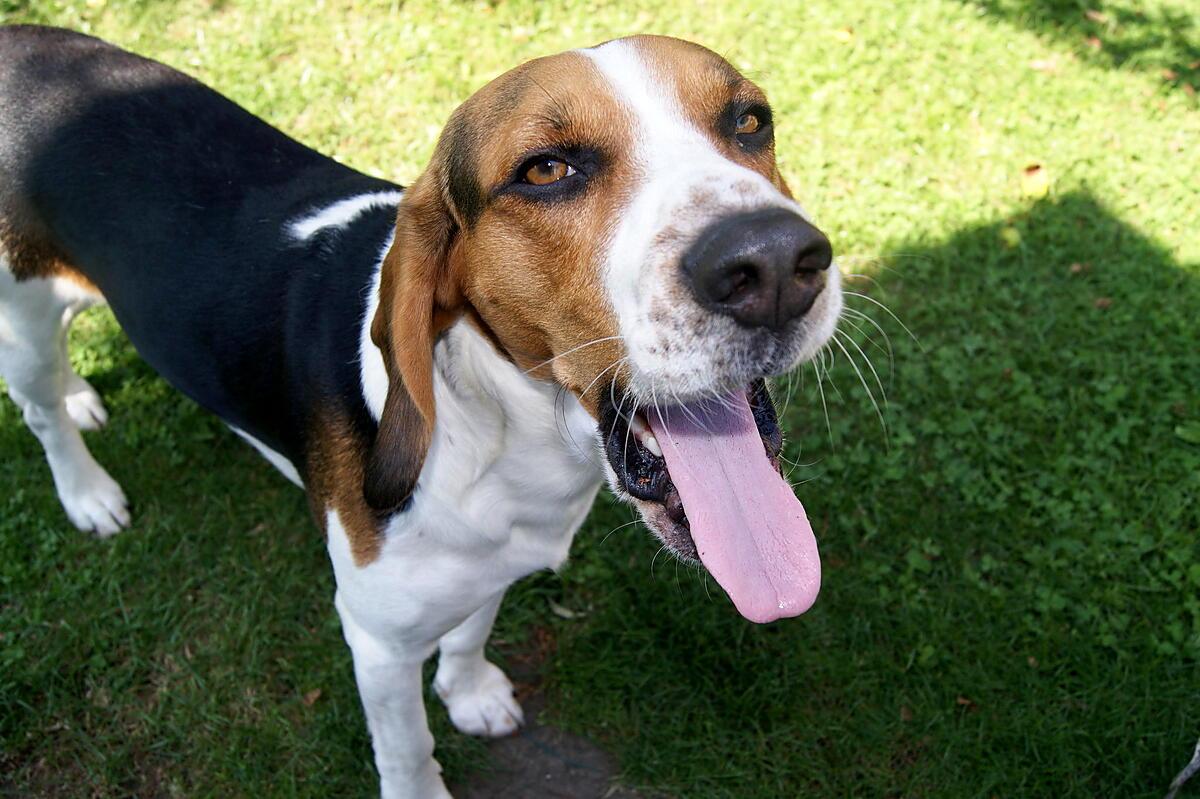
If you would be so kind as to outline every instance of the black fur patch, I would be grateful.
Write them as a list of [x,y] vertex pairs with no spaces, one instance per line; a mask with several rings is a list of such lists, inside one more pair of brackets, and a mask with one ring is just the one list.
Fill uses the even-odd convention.
[[303,472],[308,431],[318,411],[334,406],[370,441],[376,432],[360,388],[359,349],[369,287],[383,247],[393,232],[395,207],[366,210],[344,228],[323,230],[303,242],[291,240],[290,223],[345,198],[400,188],[352,170],[300,144],[207,87],[170,68],[83,35],[48,27],[0,27],[0,183],[8,194],[31,202],[40,226],[76,269],[97,285],[140,355],[178,390],[285,456]]
[[456,115],[451,121],[450,126],[444,135],[447,137],[447,180],[451,199],[466,228],[472,227],[484,210],[486,203],[486,197],[477,175],[477,165],[474,155],[475,142],[469,124],[460,116]]

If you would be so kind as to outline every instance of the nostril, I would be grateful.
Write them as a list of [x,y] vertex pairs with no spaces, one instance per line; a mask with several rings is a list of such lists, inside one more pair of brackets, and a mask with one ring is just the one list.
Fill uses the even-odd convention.
[[832,250],[825,242],[820,242],[803,250],[797,257],[795,264],[795,273],[799,278],[826,270],[832,263]]
[[731,293],[735,294],[739,292],[753,287],[757,280],[757,270],[752,264],[740,264],[732,271],[731,289]]
[[808,287],[818,285],[824,285],[823,272],[815,270],[803,269],[797,269],[794,275],[794,283],[803,287]]
[[748,263],[739,263],[731,266],[725,274],[725,278],[721,283],[713,299],[718,302],[724,303],[733,300],[755,288],[759,281],[758,269],[755,265]]

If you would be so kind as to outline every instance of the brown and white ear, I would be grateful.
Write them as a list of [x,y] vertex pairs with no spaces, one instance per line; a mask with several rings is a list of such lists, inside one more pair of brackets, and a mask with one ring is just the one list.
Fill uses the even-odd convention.
[[443,159],[435,155],[434,162],[406,193],[399,207],[394,241],[383,262],[380,283],[380,301],[371,328],[372,339],[382,352],[390,384],[375,439],[369,450],[364,470],[363,495],[368,505],[378,513],[402,509],[414,491],[432,438],[435,417],[433,379],[433,348],[436,336],[456,319],[459,296],[450,260],[460,227],[450,206]]

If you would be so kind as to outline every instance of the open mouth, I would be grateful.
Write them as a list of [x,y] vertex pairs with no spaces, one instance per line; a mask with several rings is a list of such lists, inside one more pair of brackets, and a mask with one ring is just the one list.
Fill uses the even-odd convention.
[[620,487],[635,500],[647,523],[670,550],[685,560],[699,560],[725,589],[740,612],[752,621],[763,622],[801,614],[814,602],[820,585],[820,564],[814,537],[803,507],[780,472],[779,460],[782,438],[775,410],[763,381],[758,380],[743,391],[701,402],[641,408],[625,407],[609,393],[600,411],[605,450]]

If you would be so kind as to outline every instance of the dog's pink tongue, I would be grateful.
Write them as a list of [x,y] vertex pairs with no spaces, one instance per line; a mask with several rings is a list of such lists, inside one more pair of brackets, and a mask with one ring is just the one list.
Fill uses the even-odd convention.
[[740,393],[723,400],[665,409],[660,413],[650,408],[645,415],[662,451],[672,480],[678,490],[701,561],[731,598],[741,615],[760,624],[803,613],[814,603],[820,586],[820,563],[815,539],[802,505],[768,459],[746,396]]

